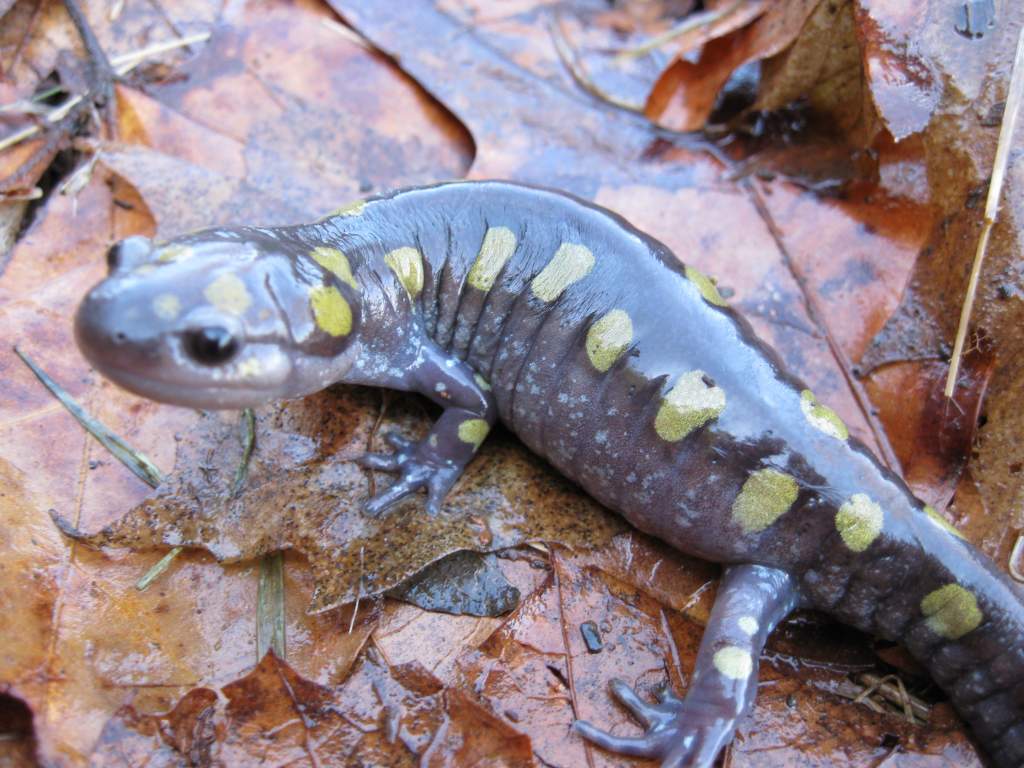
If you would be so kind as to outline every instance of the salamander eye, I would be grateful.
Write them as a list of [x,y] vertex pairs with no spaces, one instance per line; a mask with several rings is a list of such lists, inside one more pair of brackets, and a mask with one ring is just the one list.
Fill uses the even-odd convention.
[[148,238],[140,236],[133,236],[114,244],[107,252],[106,256],[109,274],[113,274],[116,270],[131,269],[147,261],[152,250],[152,243]]
[[225,328],[218,326],[211,326],[188,331],[185,335],[185,349],[192,359],[198,363],[211,366],[225,363],[235,355],[239,347],[237,339]]

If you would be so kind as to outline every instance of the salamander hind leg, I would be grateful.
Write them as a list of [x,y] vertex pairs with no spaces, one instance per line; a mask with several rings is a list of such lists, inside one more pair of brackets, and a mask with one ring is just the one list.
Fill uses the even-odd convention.
[[769,633],[798,603],[798,595],[793,578],[786,572],[758,565],[740,565],[727,568],[722,577],[718,595],[701,643],[691,684],[684,698],[679,698],[667,690],[654,705],[644,702],[622,681],[613,681],[610,692],[646,728],[646,733],[638,737],[615,736],[584,721],[576,721],[574,729],[599,747],[618,753],[661,759],[663,768],[710,767],[721,749],[732,739],[737,723],[749,709],[755,697],[757,685],[757,661]]
[[419,392],[445,408],[425,439],[414,441],[392,434],[385,437],[395,450],[392,454],[368,453],[356,461],[366,468],[399,474],[399,478],[389,487],[366,502],[363,509],[371,515],[378,515],[388,510],[404,498],[424,488],[427,493],[427,511],[437,515],[444,499],[474,456],[496,420],[496,409],[487,384],[467,364],[431,345],[424,345],[415,363],[407,372],[403,387]]

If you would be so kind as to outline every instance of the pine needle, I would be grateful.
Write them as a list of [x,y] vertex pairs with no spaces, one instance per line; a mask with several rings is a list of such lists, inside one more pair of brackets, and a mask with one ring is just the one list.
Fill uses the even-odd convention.
[[1014,129],[1024,95],[1024,28],[1022,28],[1018,40],[1013,68],[993,165],[993,170],[985,206],[982,231],[978,241],[960,317],[944,393],[948,399],[953,397],[961,362],[979,279],[992,227],[998,212],[999,201],[1004,181]]
[[51,378],[26,354],[14,346],[14,352],[80,424],[88,432],[142,481],[155,489],[162,481],[162,474],[148,457],[128,445],[126,441],[89,415],[82,406]]

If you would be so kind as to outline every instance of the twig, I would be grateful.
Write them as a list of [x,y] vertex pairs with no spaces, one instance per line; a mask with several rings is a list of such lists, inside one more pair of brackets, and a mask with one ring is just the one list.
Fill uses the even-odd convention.
[[114,106],[113,72],[111,65],[104,51],[76,0],[64,0],[65,7],[85,47],[87,56],[86,77],[93,103],[99,110]]
[[798,285],[809,317],[814,326],[823,336],[875,440],[883,461],[890,470],[900,474],[901,466],[885,431],[872,409],[870,399],[861,383],[853,374],[853,363],[832,333],[829,326],[825,321],[826,313],[820,308],[814,295],[808,288],[806,279],[790,254],[782,234],[756,185],[748,178],[744,178],[740,184],[747,192],[761,219],[767,227],[783,259],[784,264]]
[[901,678],[897,675],[889,675],[882,677],[873,674],[865,673],[858,682],[867,687],[852,700],[856,703],[862,703],[877,691],[884,699],[892,704],[899,706],[908,722],[913,723],[920,721],[927,721],[930,711],[928,705],[909,694]]
[[999,201],[1007,167],[1011,143],[1024,92],[1024,27],[1018,37],[1017,49],[1001,125],[986,202],[982,229],[977,246],[960,317],[944,393],[947,398],[952,400],[958,375],[979,279],[991,231],[998,212]]
[[643,113],[643,105],[630,102],[618,98],[606,92],[593,81],[585,67],[576,54],[576,50],[570,43],[567,36],[561,26],[561,19],[557,17],[556,21],[548,20],[548,29],[557,54],[573,79],[580,87],[600,100],[618,108],[637,113]]
[[746,2],[746,0],[736,0],[730,5],[721,9],[694,14],[687,18],[679,24],[641,44],[632,48],[623,49],[615,54],[620,58],[639,58],[691,32],[704,26],[709,26],[730,14]]

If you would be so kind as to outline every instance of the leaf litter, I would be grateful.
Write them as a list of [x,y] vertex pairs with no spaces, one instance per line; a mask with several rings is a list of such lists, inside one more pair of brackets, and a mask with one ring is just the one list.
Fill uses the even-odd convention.
[[[542,18],[545,10],[521,3],[508,24],[476,26],[452,23],[451,12],[414,2],[400,19],[362,1],[337,3],[340,14],[384,51],[401,52],[401,66],[468,127],[477,153],[472,176],[503,176],[558,185],[612,206],[672,246],[685,260],[718,275],[723,288],[821,396],[833,403],[857,433],[871,440],[872,407],[863,395],[852,396],[852,363],[867,353],[865,370],[872,370],[865,388],[875,402],[886,403],[911,383],[945,372],[941,362],[943,329],[951,314],[944,302],[958,295],[967,269],[953,246],[971,238],[973,189],[984,179],[984,162],[972,158],[992,151],[994,130],[982,130],[965,146],[965,126],[956,121],[963,104],[978,101],[972,110],[983,129],[990,121],[1000,97],[998,88],[980,88],[986,80],[983,50],[937,15],[938,4],[926,4],[919,17],[900,16],[900,11],[853,4],[858,44],[863,45],[873,21],[880,33],[870,59],[880,63],[863,76],[884,126],[902,141],[894,143],[870,121],[843,122],[850,153],[873,136],[874,168],[831,184],[839,164],[823,165],[820,174],[827,186],[801,186],[800,162],[794,172],[772,178],[774,142],[792,146],[798,158],[802,150],[807,164],[815,162],[816,151],[806,151],[805,136],[790,125],[780,136],[769,131],[747,139],[756,162],[738,152],[749,172],[735,176],[735,156],[693,138],[656,132],[636,116],[581,102],[544,38],[518,19]],[[249,132],[237,132],[217,104],[233,105],[218,70],[203,72],[209,58],[186,62],[190,83],[172,77],[163,83],[119,87],[122,110],[121,143],[101,146],[104,163],[121,175],[114,181],[114,200],[130,201],[133,211],[112,204],[113,219],[153,215],[152,227],[165,235],[214,221],[262,218],[270,223],[288,217],[308,218],[377,187],[416,182],[417,172],[426,179],[439,175],[429,164],[405,163],[411,172],[381,161],[387,158],[364,145],[366,161],[359,174],[331,165],[290,164],[298,171],[297,183],[287,187],[288,170],[262,148],[287,151],[298,146],[305,156],[327,157],[345,149],[328,143],[322,131],[314,144],[274,136],[275,126],[259,122],[268,113],[288,124],[288,101],[296,92],[289,82],[272,82],[268,90],[279,102],[276,113],[272,97],[254,112],[255,119],[242,119]],[[498,705],[503,694],[487,688],[488,694],[479,698],[507,727],[535,734],[534,747],[542,751],[564,744],[564,730],[537,727],[553,716],[553,723],[565,723],[567,705],[607,707],[603,722],[624,723],[622,713],[612,709],[603,693],[606,677],[615,674],[615,665],[627,663],[620,675],[635,680],[638,661],[676,658],[670,643],[647,656],[614,652],[614,641],[599,654],[592,678],[585,663],[576,661],[573,643],[582,648],[583,638],[574,628],[584,618],[566,620],[568,601],[579,581],[593,594],[621,591],[623,604],[608,603],[612,615],[625,610],[627,632],[653,632],[666,638],[663,622],[668,621],[679,661],[675,666],[685,671],[699,634],[713,568],[670,553],[632,533],[617,537],[603,551],[552,556],[558,588],[551,580],[542,590],[532,568],[523,576],[522,561],[501,561],[525,597],[510,621],[520,621],[525,647],[546,647],[553,654],[550,666],[520,654],[509,666],[509,674],[519,675],[519,666],[541,664],[523,673],[523,684],[547,684],[548,706],[533,718],[529,707]],[[1007,521],[1012,505],[1015,452],[1006,439],[1015,434],[1014,402],[1020,401],[1009,381],[1020,357],[1007,330],[1013,327],[1015,307],[993,303],[999,292],[1013,296],[1021,278],[1012,269],[1012,253],[1019,253],[1018,217],[996,223],[989,268],[1001,277],[988,291],[983,286],[981,310],[976,323],[997,353],[995,364],[983,362],[969,386],[967,402],[979,403],[987,382],[986,405],[964,407],[964,413],[989,417],[980,433],[977,418],[963,418],[956,429],[959,448],[938,459],[941,471],[928,474],[918,489],[955,488],[956,519],[991,551],[1009,547]],[[928,730],[901,730],[890,721],[859,715],[859,708],[836,706],[827,692],[844,675],[831,650],[810,687],[791,674],[814,655],[813,636],[797,621],[793,653],[769,655],[773,663],[764,669],[776,681],[762,693],[750,731],[729,756],[733,764],[778,764],[794,759],[794,749],[778,744],[772,735],[786,730],[802,760],[834,755],[837,748],[867,760],[891,753],[884,734],[897,732],[900,753],[951,754],[954,764],[972,764],[973,751],[942,704],[932,708]],[[361,608],[323,614],[314,626],[290,613],[288,659],[309,676],[331,682],[345,679],[350,660],[328,673],[309,650],[342,637],[347,642],[344,660],[356,659],[372,630],[392,659],[417,653],[455,695],[467,695],[469,677],[461,685],[451,675],[461,662],[452,659],[452,647],[427,637],[465,637],[468,660],[478,647],[493,655],[511,653],[509,634],[494,633],[496,619],[409,613],[413,607],[365,597]],[[140,498],[141,492],[101,466],[99,480],[84,483],[85,495],[48,489],[35,477],[62,477],[55,467],[69,468],[66,459],[40,450],[24,432],[7,441],[17,452],[5,452],[17,487],[33,491],[20,506],[48,543],[57,576],[50,589],[38,592],[44,601],[79,594],[89,580],[61,575],[62,552],[52,530],[39,529],[44,509],[81,510],[71,522],[86,530],[115,528],[126,498]],[[81,363],[39,354],[39,350],[66,348],[66,332],[44,328],[34,304],[21,300],[5,311],[4,322],[28,331],[26,348],[71,389],[103,397],[91,397],[106,418],[160,461],[170,463],[168,432],[141,427],[171,424],[170,415],[149,404],[133,412],[138,401],[82,377]],[[63,256],[41,273],[26,267],[33,252],[23,244],[3,276],[8,285],[40,285],[69,305],[89,281],[82,276],[99,274],[82,256],[98,260],[103,239],[109,237],[110,228],[78,257]],[[216,590],[244,596],[244,590],[233,586],[227,574],[246,565],[228,566],[223,576],[210,576],[201,556],[189,554],[157,584],[161,594],[141,597],[159,605],[169,600],[168,588],[186,587],[173,598],[178,613],[197,595],[216,626]],[[358,101],[374,90],[381,91],[388,75],[377,82],[350,76],[331,83],[332,90],[347,93],[349,112],[345,128],[381,119],[393,133],[395,116],[416,108],[416,98],[369,110],[368,101]],[[230,32],[212,41],[218,60],[245,61],[241,81],[236,78],[237,91],[262,83],[250,74],[276,75],[293,69],[259,66],[251,54],[274,52],[269,42],[260,46]],[[892,409],[884,420],[890,435],[918,431],[919,437],[894,442],[901,463],[911,468],[918,444],[936,440],[928,430],[932,418],[918,416],[922,404]],[[191,660],[186,645],[162,653],[184,655],[183,669],[203,670],[193,681],[212,680],[229,669],[213,652],[195,641],[203,633],[193,632]],[[95,555],[72,549],[75,570],[107,586],[111,596],[124,594],[111,581],[118,570],[111,554]],[[69,651],[68,620],[86,613],[64,607],[55,623],[25,617],[26,625],[53,634],[57,658],[79,659]],[[286,589],[300,608],[316,592],[301,559],[286,555],[283,575]],[[1012,9],[993,25],[979,27],[990,53],[1006,49],[1005,38],[1018,25]],[[441,163],[465,163],[467,134],[447,127],[439,146]],[[97,669],[126,676],[109,657],[72,667],[79,689],[62,682],[59,689],[85,691]],[[15,690],[32,702],[44,702],[54,686],[39,688],[24,682],[31,665],[16,664],[5,679],[20,679]],[[228,416],[214,440],[213,416],[198,421],[198,430],[210,432],[212,442],[238,451],[237,427]],[[897,350],[912,340],[932,356],[933,368],[907,369]],[[556,607],[551,626],[529,624],[528,617],[538,615],[531,596],[546,594]],[[399,406],[396,423],[411,435],[427,423],[409,403]],[[974,445],[978,457],[972,459],[972,476],[957,486],[947,467],[962,465],[964,445]],[[173,692],[188,689],[182,680],[138,704],[153,712],[174,702]],[[12,394],[46,414],[44,401],[15,372]],[[265,35],[287,15],[270,3],[252,18]],[[279,412],[282,441],[317,433],[309,414],[305,433]],[[53,722],[36,716],[43,753],[53,754]],[[213,542],[226,552],[245,543],[259,548],[265,541],[239,541],[237,536],[212,535]],[[899,111],[899,94],[924,94],[923,109]],[[1019,186],[1011,173],[1006,206],[1014,217],[1020,204]],[[329,62],[322,71],[346,71],[359,59],[335,49],[342,60]],[[80,735],[62,736],[64,743],[89,743],[88,733],[98,733],[95,716]],[[161,636],[159,624],[137,604],[133,613],[149,625],[149,636]],[[595,558],[596,566],[582,565],[596,582],[565,565],[574,558]],[[375,410],[372,400],[360,401],[366,412],[358,428],[368,435]],[[118,695],[106,695],[102,703],[89,705],[94,713],[112,712]],[[655,595],[671,611],[657,611],[633,590]],[[78,268],[73,287],[60,283],[59,269]],[[38,433],[61,445],[59,421]],[[105,620],[101,656],[113,644],[109,629],[119,623]],[[31,36],[39,62],[56,53]],[[197,214],[196,189],[210,189],[208,205]],[[325,451],[336,463],[352,456],[336,445]],[[229,487],[234,466],[217,469],[223,486]],[[296,27],[296,36],[321,40],[310,26]],[[18,474],[20,468],[45,466],[49,475]],[[89,185],[79,195],[87,203],[102,197]],[[830,198],[807,196],[808,187],[833,190]],[[481,75],[453,81],[453,67]],[[930,79],[937,60],[954,69]],[[954,184],[928,184],[953,170]],[[485,541],[491,533],[484,523],[471,530]],[[665,670],[648,674],[652,686],[666,679]],[[935,83],[955,83],[935,100]],[[801,79],[791,74],[777,81],[788,88]],[[686,227],[679,226],[678,210],[690,209]],[[443,108],[433,104],[431,118],[443,122]],[[379,698],[371,701],[371,717],[382,714]],[[458,12],[483,19],[468,3]],[[883,326],[900,330],[872,340]],[[189,84],[210,83],[191,97]],[[600,610],[585,616],[601,627]],[[139,562],[128,553],[115,555],[126,563]],[[624,566],[641,561],[652,566],[637,570]],[[87,602],[91,606],[110,604],[112,597]],[[608,587],[618,572],[625,586]],[[947,62],[940,55],[946,48],[957,54]],[[244,638],[238,622],[224,624]],[[357,567],[357,574],[370,570],[364,558]],[[63,720],[88,698],[64,710]],[[356,477],[349,478],[350,495],[355,497]],[[677,581],[661,579],[666,570],[676,574]],[[42,339],[56,339],[54,346],[37,346]],[[344,632],[354,621],[359,637]],[[539,80],[529,71],[535,65],[543,72]],[[607,756],[591,753],[586,760],[605,760]],[[420,618],[396,625],[399,616]],[[128,615],[129,602],[114,608]],[[321,145],[330,147],[327,155],[316,155]],[[40,242],[24,241],[46,254]],[[204,652],[214,661],[196,663]],[[890,754],[889,762],[899,764],[900,754]],[[433,54],[440,42],[445,58]],[[923,308],[925,313],[912,314],[906,308]],[[646,604],[642,613],[625,609]],[[178,412],[177,424],[191,422]],[[125,178],[136,192],[125,192]],[[867,648],[865,638],[851,641]],[[290,404],[302,416],[302,404]],[[494,54],[505,44],[506,56]],[[545,633],[553,632],[551,642],[544,642]],[[775,668],[788,670],[777,679]],[[225,132],[207,126],[230,126]],[[62,207],[52,207],[53,217]]]

